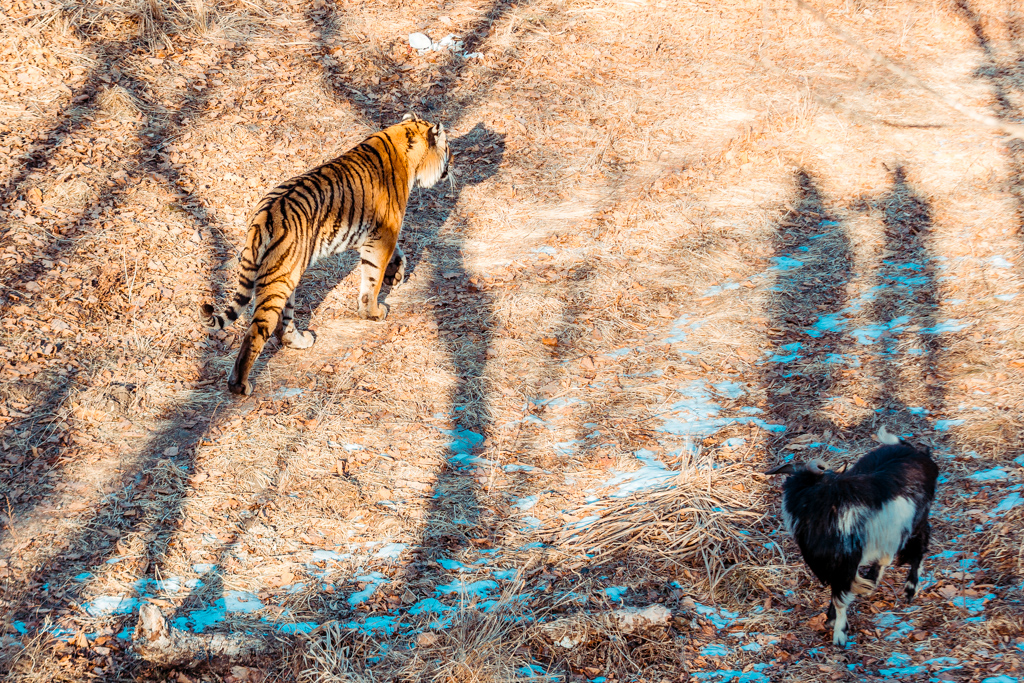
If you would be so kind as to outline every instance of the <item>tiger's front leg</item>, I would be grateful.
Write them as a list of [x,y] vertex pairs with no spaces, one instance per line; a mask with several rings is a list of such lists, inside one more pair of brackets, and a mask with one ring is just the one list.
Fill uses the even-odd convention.
[[387,307],[378,303],[379,292],[384,280],[387,268],[391,261],[395,248],[397,240],[394,234],[382,229],[384,236],[377,240],[366,244],[359,248],[361,259],[361,282],[358,306],[358,314],[360,318],[381,321],[386,319],[388,311]]
[[392,257],[386,270],[384,277],[384,283],[394,289],[396,289],[403,284],[406,272],[406,258],[400,246],[396,246]]

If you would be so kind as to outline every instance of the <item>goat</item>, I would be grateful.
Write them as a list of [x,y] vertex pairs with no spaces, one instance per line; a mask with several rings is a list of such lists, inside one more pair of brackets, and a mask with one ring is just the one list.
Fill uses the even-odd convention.
[[[843,646],[847,643],[847,610],[855,595],[867,595],[876,588],[888,566],[909,564],[910,568],[904,588],[907,601],[911,601],[917,590],[921,564],[928,545],[930,530],[928,519],[929,509],[934,498],[938,469],[927,447],[919,449],[888,433],[883,426],[878,433],[878,439],[884,445],[869,452],[847,470],[838,473],[827,470],[821,461],[787,463],[769,470],[766,474],[789,474],[783,486],[782,513],[785,526],[795,539],[807,564],[816,577],[833,591],[826,624],[833,626],[833,644]],[[868,568],[863,577],[859,571],[863,566]]]

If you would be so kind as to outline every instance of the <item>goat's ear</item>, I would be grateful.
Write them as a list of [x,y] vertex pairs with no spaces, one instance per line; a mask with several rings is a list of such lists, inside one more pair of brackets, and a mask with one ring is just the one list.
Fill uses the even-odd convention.
[[783,474],[794,474],[798,468],[795,463],[785,463],[769,470],[765,472],[766,475]]
[[837,471],[838,475],[843,473],[847,470],[849,466],[849,462],[844,462],[841,466]]

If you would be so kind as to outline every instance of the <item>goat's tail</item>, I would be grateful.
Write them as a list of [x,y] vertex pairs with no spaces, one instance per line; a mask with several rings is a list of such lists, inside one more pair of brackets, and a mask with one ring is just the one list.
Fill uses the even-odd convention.
[[883,424],[877,432],[877,438],[882,444],[889,445],[897,445],[902,442],[899,437],[888,432]]

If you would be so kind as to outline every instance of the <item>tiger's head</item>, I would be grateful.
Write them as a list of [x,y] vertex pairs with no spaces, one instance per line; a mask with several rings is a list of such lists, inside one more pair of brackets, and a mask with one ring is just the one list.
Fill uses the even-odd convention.
[[[406,114],[399,125],[409,127],[411,135],[407,136],[410,143],[410,161],[414,166],[411,182],[423,188],[430,188],[440,181],[448,178],[452,155],[443,124],[432,124],[413,114]],[[418,138],[419,144],[413,142]]]

